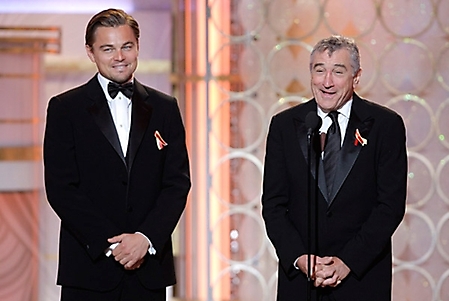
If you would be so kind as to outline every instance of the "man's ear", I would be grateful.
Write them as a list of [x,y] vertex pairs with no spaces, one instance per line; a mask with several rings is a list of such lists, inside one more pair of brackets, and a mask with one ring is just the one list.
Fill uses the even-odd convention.
[[95,63],[95,58],[94,56],[92,47],[88,45],[85,45],[86,52],[90,60],[94,63]]
[[357,86],[359,84],[362,71],[361,67],[355,75],[353,79],[353,87]]

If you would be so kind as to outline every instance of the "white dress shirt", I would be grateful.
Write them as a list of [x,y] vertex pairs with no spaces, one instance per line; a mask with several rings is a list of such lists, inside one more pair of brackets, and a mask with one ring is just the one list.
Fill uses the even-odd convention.
[[[341,144],[342,146],[344,140],[346,131],[349,121],[352,104],[353,100],[351,99],[342,106],[338,111],[339,112],[338,117],[338,121],[340,129],[341,135]],[[319,130],[319,133],[327,133],[328,130],[332,123],[332,121],[328,114],[322,111],[320,107],[319,108],[318,106],[317,111],[318,116],[322,118],[322,124]]]
[[132,104],[131,99],[127,98],[122,92],[119,92],[116,97],[112,99],[108,92],[108,85],[110,81],[98,73],[98,79],[107,99],[108,103],[114,122],[116,129],[120,142],[124,156],[126,156],[128,144],[131,121]]
[[[122,150],[124,156],[126,156],[127,152],[131,122],[132,103],[131,99],[127,98],[122,92],[119,92],[113,100],[108,92],[108,85],[110,81],[103,76],[98,72],[98,79],[106,97],[115,126],[120,142]],[[140,232],[135,233],[140,234],[146,238],[150,245],[148,250],[149,254],[153,255],[157,253],[151,242],[147,236]],[[104,250],[107,257],[111,255],[113,250],[117,247],[119,243],[114,243],[108,249]]]

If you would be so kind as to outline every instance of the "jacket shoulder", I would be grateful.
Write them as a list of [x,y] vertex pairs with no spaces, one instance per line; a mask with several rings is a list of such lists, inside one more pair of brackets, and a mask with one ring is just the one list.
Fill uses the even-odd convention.
[[142,84],[138,82],[136,84],[140,86],[138,89],[142,89],[147,95],[151,102],[155,102],[166,103],[166,104],[171,103],[177,103],[177,101],[175,97],[154,88]]
[[379,117],[379,116],[388,118],[389,117],[400,117],[400,115],[395,111],[393,109],[389,108],[384,105],[377,103],[373,101],[358,97],[355,99],[354,104],[353,104],[355,108],[367,113],[372,116]]
[[316,105],[313,99],[297,104],[289,108],[283,110],[273,115],[273,118],[280,119],[289,119],[293,117],[300,117],[304,115],[310,111],[315,109],[316,111]]
[[61,102],[68,104],[72,102],[77,102],[78,104],[80,100],[87,99],[88,97],[89,91],[96,90],[98,90],[97,89],[101,91],[101,87],[95,77],[93,78],[87,82],[75,87],[65,91],[53,97],[52,98],[52,99],[56,99]]

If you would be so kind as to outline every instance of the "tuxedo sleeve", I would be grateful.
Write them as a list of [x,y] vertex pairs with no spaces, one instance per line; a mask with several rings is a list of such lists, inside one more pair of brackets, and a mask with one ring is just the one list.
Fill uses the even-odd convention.
[[109,245],[106,239],[120,233],[112,222],[107,219],[98,208],[95,208],[92,202],[80,188],[80,178],[77,160],[75,153],[76,146],[74,136],[74,129],[68,107],[59,98],[55,97],[50,100],[48,107],[43,150],[45,173],[45,185],[48,201],[61,220],[62,227],[76,237],[92,259],[104,256],[104,251]]
[[284,120],[275,115],[272,119],[267,137],[264,167],[262,205],[262,213],[266,228],[267,234],[275,249],[281,266],[287,275],[293,275],[301,272],[294,268],[293,264],[299,256],[306,253],[305,246],[298,231],[292,223],[289,217],[289,195],[290,191],[289,186],[290,179],[288,173],[286,154],[286,149],[289,139],[284,135],[285,131],[280,130],[286,125],[283,125]]
[[[342,250],[336,255],[346,263],[351,270],[356,276],[361,277],[365,274],[381,254],[391,247],[391,238],[394,232],[402,220],[405,212],[406,200],[407,165],[406,138],[405,127],[401,117],[394,113],[382,120],[380,128],[377,133],[376,141],[367,140],[369,145],[376,148],[374,162],[375,162],[376,194],[376,204],[373,208],[367,220],[363,223],[358,232],[352,239],[348,241]],[[364,202],[363,196],[357,201]]]

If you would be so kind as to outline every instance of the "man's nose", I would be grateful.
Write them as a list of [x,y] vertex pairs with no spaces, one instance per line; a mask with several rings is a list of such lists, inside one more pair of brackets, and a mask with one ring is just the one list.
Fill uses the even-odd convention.
[[330,72],[326,72],[324,80],[324,83],[323,83],[325,87],[331,87],[333,86],[333,82],[332,73]]
[[122,61],[124,58],[124,56],[122,50],[117,50],[115,55],[114,59],[118,61]]

